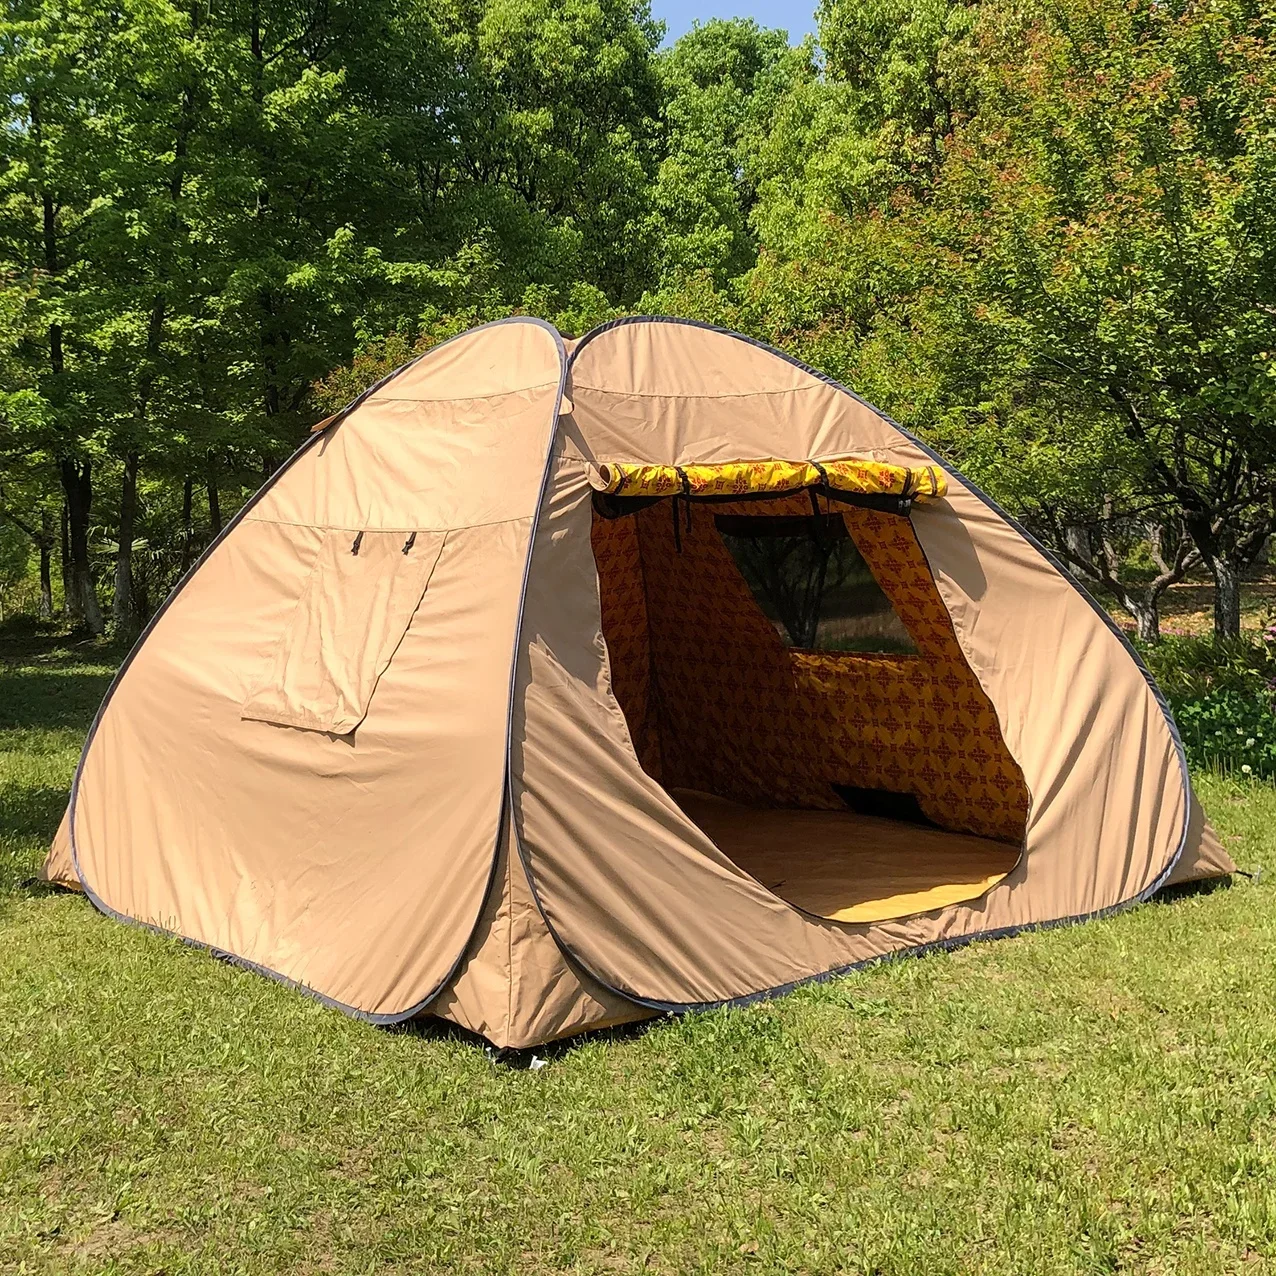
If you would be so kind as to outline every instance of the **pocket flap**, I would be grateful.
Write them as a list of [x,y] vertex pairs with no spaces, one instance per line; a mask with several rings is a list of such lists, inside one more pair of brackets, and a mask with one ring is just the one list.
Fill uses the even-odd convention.
[[353,731],[365,718],[374,689],[392,659],[425,592],[447,535],[442,532],[421,533],[328,531],[299,602],[266,671],[241,707],[241,717],[340,735]]

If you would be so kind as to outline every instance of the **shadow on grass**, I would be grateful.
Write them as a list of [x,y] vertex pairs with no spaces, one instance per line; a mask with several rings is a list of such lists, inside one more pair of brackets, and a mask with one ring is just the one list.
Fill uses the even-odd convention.
[[14,905],[23,900],[42,900],[62,896],[77,896],[82,893],[61,884],[44,881],[33,873],[31,865],[7,865],[0,860],[0,920],[4,919]]
[[78,895],[82,893],[59,883],[46,881],[37,876],[30,876],[18,881],[16,892],[31,898],[44,898],[48,897]]
[[128,640],[109,637],[96,638],[76,635],[26,635],[16,636],[0,634],[0,665],[38,665],[43,668],[57,668],[88,663],[119,664],[132,645]]
[[0,792],[0,838],[35,839],[42,844],[51,841],[68,803],[68,791],[65,787],[43,786],[36,788],[18,788]]
[[65,637],[0,637],[0,730],[77,728],[86,731],[109,685],[113,669],[121,662],[128,648],[116,642],[98,639],[77,640]]
[[432,1041],[456,1041],[484,1050],[493,1063],[518,1071],[532,1070],[534,1060],[549,1064],[569,1056],[581,1047],[597,1043],[613,1044],[636,1040],[657,1026],[668,1023],[673,1016],[657,1014],[649,1018],[608,1028],[587,1031],[541,1045],[520,1049],[494,1047],[481,1035],[439,1018],[427,1016],[390,1027],[386,1031]]
[[0,672],[0,730],[39,728],[49,729],[75,727],[87,730],[111,680],[109,673],[67,672],[53,667]]
[[1147,901],[1153,904],[1172,904],[1183,899],[1211,894],[1217,891],[1228,890],[1233,886],[1233,877],[1229,876],[1209,878],[1174,884],[1164,887]]
[[48,893],[33,875],[53,839],[68,799],[67,790],[57,787],[41,787],[0,789],[0,914],[4,911],[5,904],[18,894],[41,895]]

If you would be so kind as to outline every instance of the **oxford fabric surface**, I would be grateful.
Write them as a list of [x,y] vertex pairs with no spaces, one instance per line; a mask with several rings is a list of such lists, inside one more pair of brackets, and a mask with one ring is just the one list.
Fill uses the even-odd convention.
[[[463,954],[487,896],[501,827],[511,664],[528,545],[551,435],[562,365],[557,341],[544,327],[522,322],[473,332],[423,358],[313,443],[220,542],[169,605],[117,681],[84,756],[76,791],[74,827],[78,874],[103,906],[253,963],[367,1015],[407,1015],[439,988]],[[325,542],[348,551],[360,531],[372,566],[397,554],[396,572],[408,570],[419,601],[355,731],[339,735],[241,718],[241,708],[292,623]],[[423,555],[409,564],[400,550],[414,530]],[[459,481],[471,464],[484,470],[491,485]],[[427,590],[421,569],[441,541]]]
[[426,589],[445,540],[445,533],[356,532],[353,539],[347,530],[327,531],[298,604],[261,677],[243,704],[242,717],[345,735],[362,723],[376,685],[398,647]]

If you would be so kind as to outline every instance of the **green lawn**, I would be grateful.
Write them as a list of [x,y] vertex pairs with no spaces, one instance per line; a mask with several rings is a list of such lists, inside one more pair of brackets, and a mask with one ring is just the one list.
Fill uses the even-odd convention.
[[179,944],[106,920],[82,899],[25,886],[56,824],[82,736],[110,673],[110,654],[62,650],[0,662],[0,1271],[183,1272],[550,1271],[950,1273],[1259,1272],[1276,1266],[1276,893],[1276,792],[1204,778],[1204,803],[1243,866],[1268,868],[1264,881],[1147,905],[1107,920],[882,967],[749,1009],[696,1016],[562,1050],[539,1072],[494,1066],[475,1044],[438,1033],[378,1031]]

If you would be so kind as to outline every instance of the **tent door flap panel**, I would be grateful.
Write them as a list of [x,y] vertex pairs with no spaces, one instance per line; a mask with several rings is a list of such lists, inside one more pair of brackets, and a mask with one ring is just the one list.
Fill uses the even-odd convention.
[[340,735],[351,733],[365,718],[373,692],[398,647],[427,588],[447,534],[442,532],[366,531],[328,530],[310,575],[291,618],[261,677],[241,706],[242,718]]

